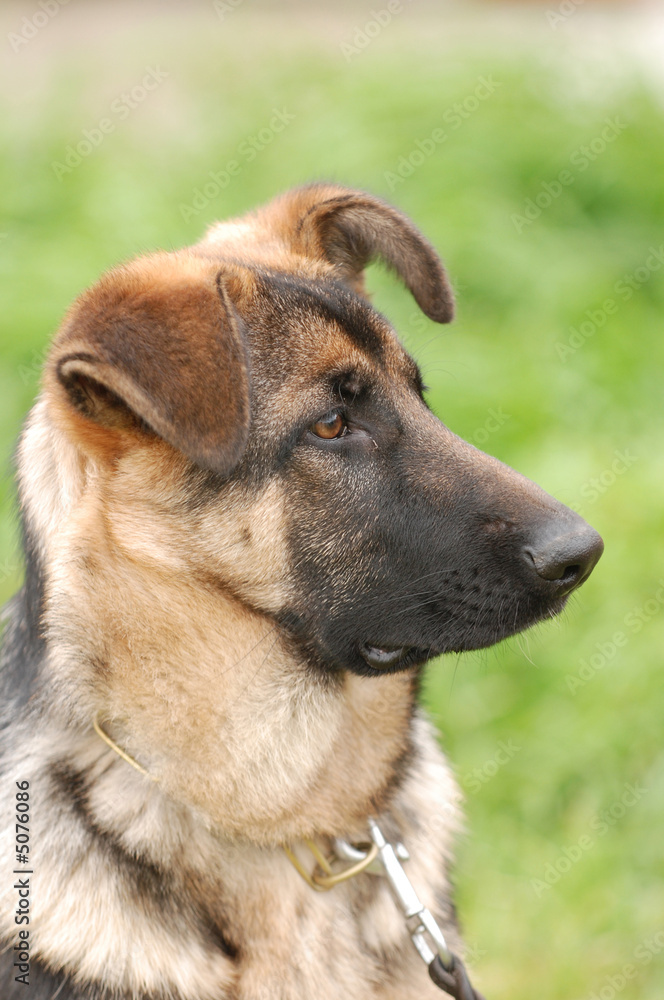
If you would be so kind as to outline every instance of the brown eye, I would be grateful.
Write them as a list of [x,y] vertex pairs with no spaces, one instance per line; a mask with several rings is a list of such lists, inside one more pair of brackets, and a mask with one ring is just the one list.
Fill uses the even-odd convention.
[[347,426],[341,414],[336,412],[332,412],[311,426],[310,430],[319,437],[325,439],[332,439],[343,436]]

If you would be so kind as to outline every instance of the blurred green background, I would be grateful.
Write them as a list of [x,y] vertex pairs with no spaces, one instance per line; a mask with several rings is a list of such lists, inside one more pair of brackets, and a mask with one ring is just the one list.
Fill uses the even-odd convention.
[[[474,977],[491,1000],[573,1000],[577,998],[660,1000],[664,994],[664,765],[661,663],[664,612],[662,414],[664,271],[664,82],[660,66],[664,19],[655,7],[563,3],[539,6],[416,4],[263,4],[247,0],[211,3],[3,4],[1,16],[3,44],[0,182],[0,264],[3,298],[0,356],[0,451],[5,469],[0,524],[0,597],[7,599],[20,583],[9,459],[22,421],[37,392],[43,351],[71,299],[109,266],[140,252],[192,243],[212,220],[244,212],[292,184],[330,178],[374,191],[406,211],[442,252],[458,294],[458,321],[441,329],[420,316],[411,298],[376,268],[369,277],[375,296],[423,367],[432,406],[449,426],[577,508],[605,537],[606,556],[561,619],[489,651],[439,660],[429,668],[425,696],[467,797],[468,830],[454,875]],[[279,133],[269,126],[277,109],[286,123]]]

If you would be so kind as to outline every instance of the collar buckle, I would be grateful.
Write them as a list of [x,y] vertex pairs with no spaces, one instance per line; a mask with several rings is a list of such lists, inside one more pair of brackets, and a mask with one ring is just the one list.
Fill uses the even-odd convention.
[[[328,858],[315,841],[308,839],[303,842],[316,860],[316,866],[310,874],[289,846],[284,846],[285,853],[298,872],[311,888],[320,892],[327,891],[365,871],[371,872],[372,867],[378,856],[379,849],[377,844],[371,843],[355,847],[342,840],[334,840],[335,856]],[[352,862],[345,867],[339,868],[339,860]],[[373,874],[382,874],[381,868],[374,869]]]

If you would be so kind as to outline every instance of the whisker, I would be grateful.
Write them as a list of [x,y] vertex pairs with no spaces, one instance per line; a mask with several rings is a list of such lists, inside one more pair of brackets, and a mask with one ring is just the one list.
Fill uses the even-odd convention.
[[279,627],[275,623],[271,628],[246,651],[240,658],[220,672],[220,675],[236,668],[270,636]]

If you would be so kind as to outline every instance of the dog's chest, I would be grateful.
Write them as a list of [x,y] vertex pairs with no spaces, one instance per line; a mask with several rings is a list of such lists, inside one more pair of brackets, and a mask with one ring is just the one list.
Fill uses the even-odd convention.
[[[242,930],[239,951],[248,959],[241,963],[236,988],[236,1000],[367,1000],[409,1000],[440,997],[440,993],[429,981],[426,969],[414,950],[402,918],[382,877],[365,874],[350,884],[339,886],[327,893],[318,893],[302,882],[294,870],[280,863],[236,904]],[[423,879],[424,873],[416,863],[412,875]],[[433,898],[441,886],[427,888]]]

